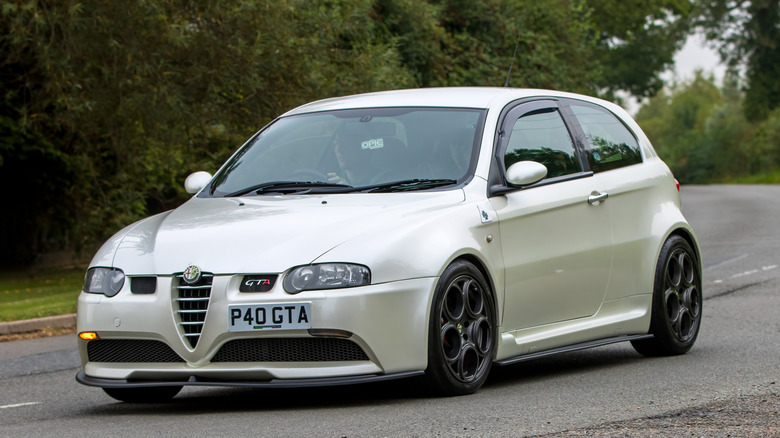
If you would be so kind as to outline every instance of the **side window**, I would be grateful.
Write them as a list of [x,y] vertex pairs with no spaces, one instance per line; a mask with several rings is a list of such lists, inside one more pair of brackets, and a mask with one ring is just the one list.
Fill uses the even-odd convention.
[[505,169],[518,161],[535,161],[545,165],[548,169],[547,178],[577,173],[581,171],[574,144],[560,114],[557,109],[549,108],[528,113],[517,119],[512,128],[504,159]]
[[595,173],[640,163],[642,162],[642,158],[639,145],[636,139],[626,126],[622,123],[611,113],[603,109],[591,106],[573,104],[571,108],[585,134],[588,144],[587,156],[591,168]]

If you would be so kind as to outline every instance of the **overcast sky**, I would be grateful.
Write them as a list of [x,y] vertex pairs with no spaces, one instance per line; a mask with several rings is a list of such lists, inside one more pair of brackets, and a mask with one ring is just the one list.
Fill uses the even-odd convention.
[[693,78],[696,68],[701,69],[706,73],[714,73],[718,84],[723,77],[726,68],[720,62],[719,55],[713,50],[705,46],[704,37],[700,34],[695,34],[688,38],[685,45],[675,56],[675,62],[674,71],[665,73],[662,78],[669,80],[676,78],[678,80],[685,80]]

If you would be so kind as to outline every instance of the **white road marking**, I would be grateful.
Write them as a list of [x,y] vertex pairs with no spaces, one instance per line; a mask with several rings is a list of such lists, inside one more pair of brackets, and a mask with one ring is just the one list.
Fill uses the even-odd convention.
[[[778,268],[778,265],[771,265],[767,266],[764,266],[760,269],[755,269],[732,275],[728,278],[734,279],[755,274],[761,271],[765,272],[774,269]],[[706,269],[714,268],[713,267],[722,265],[731,261],[737,260],[745,257],[747,254],[736,258],[719,264]],[[716,284],[723,283],[724,280],[720,279],[711,282]]]
[[7,405],[0,406],[0,409],[14,408],[19,407],[34,405],[40,404],[40,402],[28,402],[24,403],[20,403]]
[[735,261],[740,260],[749,256],[749,254],[743,254],[741,255],[736,257],[716,264],[711,266],[705,267],[704,270],[709,270],[731,263]]
[[744,276],[746,276],[754,274],[758,272],[758,270],[750,270],[752,271],[747,271],[745,272],[732,275],[731,278],[736,278]]

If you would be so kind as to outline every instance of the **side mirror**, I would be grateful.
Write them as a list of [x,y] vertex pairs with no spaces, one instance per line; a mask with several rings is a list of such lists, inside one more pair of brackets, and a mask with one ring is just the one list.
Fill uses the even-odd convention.
[[546,177],[548,170],[543,164],[532,161],[521,161],[511,165],[506,172],[506,179],[508,184],[512,186],[525,186],[533,184],[540,181]]
[[191,174],[186,178],[184,185],[185,189],[189,194],[193,194],[197,193],[205,187],[210,181],[212,177],[210,173],[203,171],[199,171]]

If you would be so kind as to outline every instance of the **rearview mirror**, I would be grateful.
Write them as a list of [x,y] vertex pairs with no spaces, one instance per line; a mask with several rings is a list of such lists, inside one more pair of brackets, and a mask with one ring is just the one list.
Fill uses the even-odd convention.
[[185,189],[189,194],[193,194],[197,193],[201,190],[208,184],[212,177],[210,173],[203,171],[199,171],[191,174],[186,178],[184,185]]
[[508,184],[512,186],[525,186],[533,184],[540,181],[546,177],[548,169],[543,164],[532,161],[521,161],[511,165],[506,172],[506,179]]

